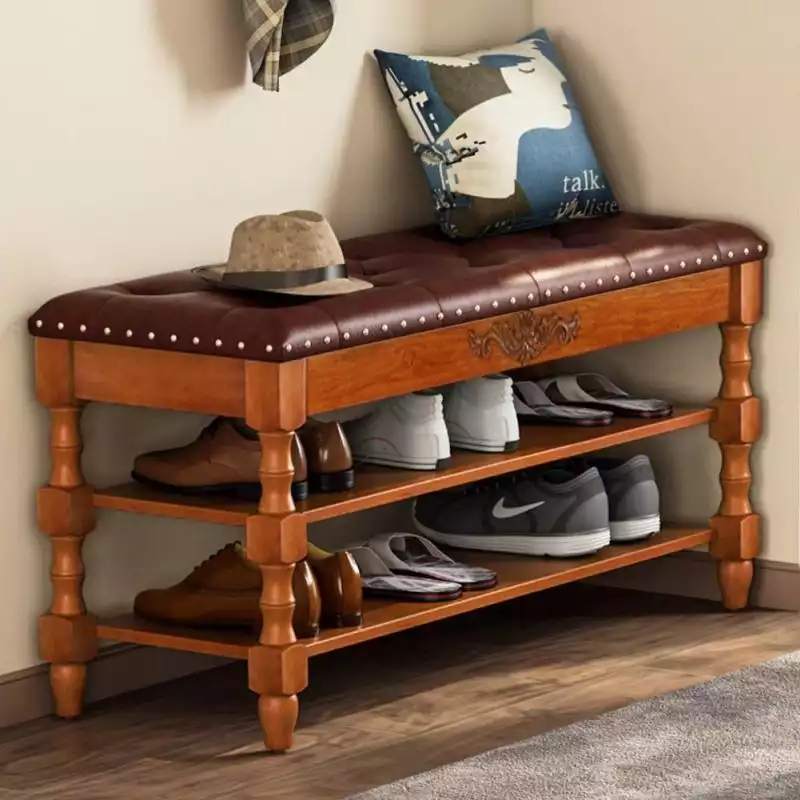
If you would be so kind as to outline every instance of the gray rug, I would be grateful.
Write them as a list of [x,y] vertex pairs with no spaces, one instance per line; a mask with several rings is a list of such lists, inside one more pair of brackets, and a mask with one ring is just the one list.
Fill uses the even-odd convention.
[[722,800],[800,800],[800,652],[699,685],[620,709],[589,720],[359,795],[358,800]]

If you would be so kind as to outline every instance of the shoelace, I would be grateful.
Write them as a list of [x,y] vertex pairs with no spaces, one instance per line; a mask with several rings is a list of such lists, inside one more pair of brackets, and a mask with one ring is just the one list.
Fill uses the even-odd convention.
[[[486,479],[472,484],[467,485],[456,490],[468,495],[483,494],[495,491],[500,491],[512,488],[526,481],[531,480],[531,470],[521,470],[521,471],[498,477]],[[557,470],[557,465],[549,465],[549,469],[543,473],[545,476],[550,473],[556,474]],[[562,469],[565,480],[574,477],[571,472]]]
[[527,477],[523,471],[519,473],[512,473],[508,475],[500,477],[487,479],[459,488],[465,494],[485,494],[493,491],[504,490],[510,486],[514,486]]

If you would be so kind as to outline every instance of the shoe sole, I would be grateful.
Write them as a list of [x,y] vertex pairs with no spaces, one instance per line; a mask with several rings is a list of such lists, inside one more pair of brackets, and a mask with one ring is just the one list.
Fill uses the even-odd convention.
[[[151,479],[134,471],[130,475],[135,481],[143,485],[167,492],[189,497],[212,496],[225,496],[247,501],[259,502],[261,495],[261,485],[254,483],[221,484],[202,486],[178,486]],[[296,501],[306,500],[309,495],[309,481],[303,481],[291,483],[292,498]]]
[[556,558],[577,557],[594,554],[610,544],[611,538],[610,528],[571,534],[553,535],[493,535],[489,536],[446,533],[434,530],[421,523],[415,516],[413,520],[418,531],[437,543],[454,548],[461,549],[535,556],[548,556]]
[[650,410],[635,410],[616,405],[611,401],[607,403],[601,401],[589,402],[580,401],[576,402],[562,402],[558,405],[568,406],[578,406],[603,411],[611,412],[614,416],[635,419],[650,419],[667,418],[673,416],[674,410],[672,406],[666,409]]
[[451,458],[441,459],[435,461],[428,459],[424,460],[400,459],[402,458],[392,459],[391,457],[379,456],[369,456],[355,455],[357,462],[361,464],[367,464],[390,467],[400,469],[404,469],[424,471],[432,471],[444,469],[451,465]]
[[[454,580],[452,581],[460,584],[463,592],[480,591],[490,589],[496,587],[499,582],[499,577],[492,578],[471,583],[465,583]],[[406,575],[412,577],[430,577],[429,575],[425,575],[418,572],[399,570],[392,570],[399,575]]]
[[630,542],[645,539],[660,531],[661,527],[660,515],[656,514],[651,516],[631,520],[610,522],[611,542]]
[[417,593],[398,591],[369,589],[364,586],[364,596],[395,600],[407,602],[416,602],[429,603],[444,602],[459,599],[462,595],[462,591],[458,591],[437,593]]
[[609,417],[590,420],[586,419],[580,420],[576,418],[558,417],[537,417],[529,415],[518,415],[519,423],[525,425],[555,425],[573,427],[599,427],[611,425],[614,421],[614,416],[610,414]]
[[357,628],[363,626],[363,615],[360,613],[341,615],[336,614],[330,615],[323,615],[322,620],[322,626],[326,628]]
[[294,632],[298,640],[314,639],[319,635],[321,628],[319,624],[308,623],[310,624],[299,626],[294,626]]
[[475,440],[456,440],[451,438],[450,443],[452,448],[469,451],[488,453],[495,453],[514,452],[518,450],[520,441],[505,441],[501,443]]
[[311,491],[323,493],[332,493],[351,490],[355,485],[355,473],[353,468],[339,472],[333,473],[310,473],[309,480]]

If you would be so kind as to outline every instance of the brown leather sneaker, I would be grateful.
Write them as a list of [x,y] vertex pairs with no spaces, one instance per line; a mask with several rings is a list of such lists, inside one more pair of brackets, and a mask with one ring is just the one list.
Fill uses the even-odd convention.
[[359,627],[362,623],[362,585],[360,573],[354,558],[349,552],[341,551],[331,554],[309,543],[308,548],[308,559],[317,581],[322,601],[322,622],[325,627]]
[[[228,545],[194,569],[190,575],[177,585],[164,589],[147,590],[137,595],[133,611],[142,618],[158,622],[186,626],[233,627],[251,627],[260,631],[262,620],[260,605],[262,582],[261,573],[257,566],[248,560],[240,544],[234,543]],[[304,561],[297,565],[294,573],[293,586],[296,602],[293,622],[297,638],[308,638],[318,635],[321,607],[319,588],[310,566]]]
[[309,481],[312,491],[325,492],[345,491],[354,487],[355,481],[352,453],[341,424],[337,422],[322,422],[310,420],[299,432],[308,460]]
[[[195,441],[185,446],[141,455],[135,460],[132,477],[139,482],[162,489],[189,495],[230,494],[249,500],[259,500],[261,492],[259,469],[261,457],[260,442],[256,433],[239,420],[220,417],[207,426]],[[304,448],[296,435],[293,440],[292,455],[295,472],[292,492],[296,501],[308,497],[307,463]]]

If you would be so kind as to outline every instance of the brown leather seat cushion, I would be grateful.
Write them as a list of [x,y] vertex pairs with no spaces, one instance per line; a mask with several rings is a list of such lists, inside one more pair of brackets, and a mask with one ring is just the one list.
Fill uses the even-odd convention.
[[189,271],[171,273],[68,294],[52,300],[35,313],[29,323],[33,335],[269,361],[285,361],[562,301],[664,280],[762,258],[767,250],[762,237],[739,225],[627,213],[613,217],[572,222],[540,230],[461,243],[450,241],[432,228],[351,239],[343,243],[350,274],[370,280],[375,288],[354,294],[310,301],[215,290]]

